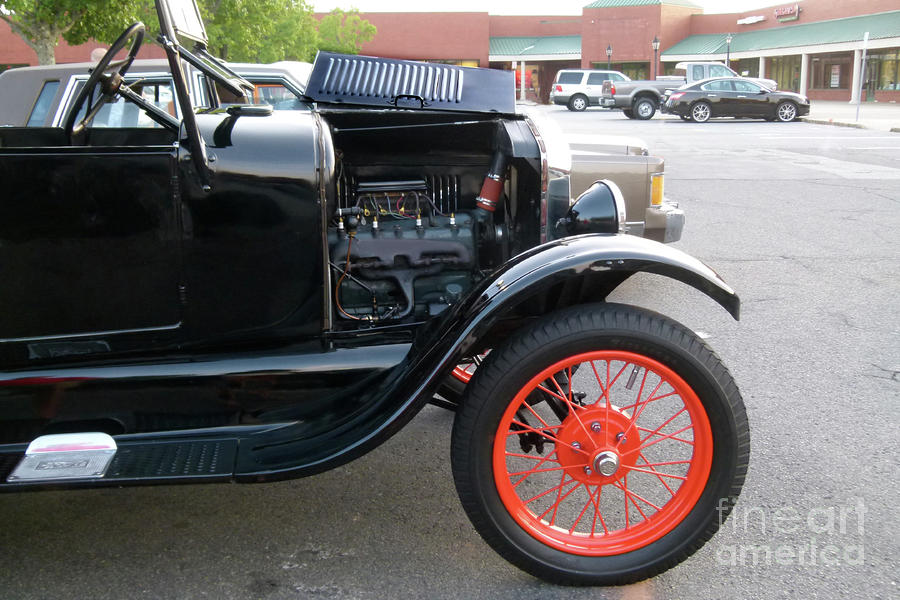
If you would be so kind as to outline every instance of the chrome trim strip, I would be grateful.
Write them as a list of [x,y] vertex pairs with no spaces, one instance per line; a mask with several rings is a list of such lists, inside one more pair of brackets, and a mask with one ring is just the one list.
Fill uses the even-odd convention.
[[169,331],[178,329],[182,326],[182,322],[180,321],[175,324],[155,327],[103,331],[95,332],[66,334],[17,338],[4,338],[0,339],[0,343],[27,342],[34,342],[78,338],[98,337],[105,336],[127,334],[148,332]]

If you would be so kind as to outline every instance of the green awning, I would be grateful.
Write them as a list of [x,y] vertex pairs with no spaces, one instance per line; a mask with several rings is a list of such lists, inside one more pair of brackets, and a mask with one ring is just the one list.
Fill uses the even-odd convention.
[[571,35],[569,36],[527,37],[491,37],[489,53],[492,56],[523,56],[576,55],[581,56],[581,35]]
[[[847,42],[860,42],[868,30],[870,39],[879,39],[900,37],[900,10],[882,13],[788,26],[743,33],[734,33],[730,49],[732,53],[746,52]],[[664,50],[660,59],[665,60],[667,55],[674,56],[716,54],[725,54],[727,45],[726,40],[727,33],[693,35]]]

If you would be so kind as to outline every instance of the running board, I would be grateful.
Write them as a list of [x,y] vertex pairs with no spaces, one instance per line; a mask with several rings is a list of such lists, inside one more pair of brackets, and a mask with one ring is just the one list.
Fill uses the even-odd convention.
[[[30,487],[90,487],[155,483],[179,483],[229,481],[233,479],[238,445],[237,439],[155,440],[116,443],[111,437],[93,433],[61,436],[45,436],[34,441],[25,452],[0,453],[0,491],[12,491]],[[47,438],[69,438],[64,440],[47,440]]]

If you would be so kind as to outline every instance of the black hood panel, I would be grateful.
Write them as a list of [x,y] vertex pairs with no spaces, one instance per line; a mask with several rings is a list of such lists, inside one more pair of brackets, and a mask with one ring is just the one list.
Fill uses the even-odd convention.
[[384,108],[394,106],[401,108],[511,114],[515,114],[515,92],[514,73],[506,71],[410,61],[318,52],[305,94],[318,103],[330,103]]

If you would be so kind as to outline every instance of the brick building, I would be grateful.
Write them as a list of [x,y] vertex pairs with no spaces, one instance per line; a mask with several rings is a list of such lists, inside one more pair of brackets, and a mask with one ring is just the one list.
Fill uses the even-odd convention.
[[[362,54],[517,70],[526,74],[525,86],[546,101],[555,73],[563,67],[611,67],[637,79],[671,71],[682,60],[727,60],[736,71],[777,80],[780,88],[807,94],[811,99],[854,100],[854,91],[863,90],[864,100],[900,101],[900,13],[897,0],[800,0],[739,13],[704,15],[701,8],[687,0],[597,0],[583,7],[581,16],[502,16],[481,12],[366,13],[362,16],[377,26],[377,37],[362,47]],[[0,21],[0,70],[12,65],[35,64],[36,55]],[[58,62],[86,61],[96,44],[71,47],[61,42],[56,55]],[[144,46],[141,57],[161,57],[160,48]],[[868,59],[865,72],[861,69],[863,51]],[[654,51],[650,41],[659,39],[659,52]]]

